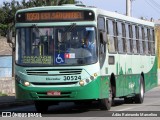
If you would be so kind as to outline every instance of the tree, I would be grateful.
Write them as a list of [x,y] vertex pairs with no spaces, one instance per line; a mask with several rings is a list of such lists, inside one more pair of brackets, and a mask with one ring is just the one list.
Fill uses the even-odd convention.
[[75,2],[75,0],[45,0],[47,1],[47,5],[56,5],[69,4],[74,4]]
[[1,22],[0,27],[0,33],[2,36],[6,36],[7,31],[8,27],[12,24],[14,24],[14,16],[20,4],[18,4],[20,3],[14,0],[12,0],[12,2],[11,3],[7,2],[3,2],[3,5],[1,9],[0,7],[0,24]]
[[2,8],[1,6],[0,9],[0,35],[5,36],[6,36],[7,30],[10,26],[14,24],[15,15],[17,10],[26,8],[35,7],[41,6],[45,6],[50,5],[48,6],[55,5],[70,4],[74,4],[75,2],[75,0],[32,0],[26,1],[28,0],[22,0],[21,3],[19,1],[13,0],[10,2],[5,2],[7,1],[3,2]]

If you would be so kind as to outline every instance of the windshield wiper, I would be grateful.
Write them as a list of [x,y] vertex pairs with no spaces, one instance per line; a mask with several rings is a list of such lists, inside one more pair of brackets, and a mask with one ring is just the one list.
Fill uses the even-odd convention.
[[76,27],[76,23],[72,23],[74,24],[70,24],[72,25],[66,30],[64,35],[62,39],[63,41],[64,39],[65,38],[66,38],[68,32],[70,32]]
[[76,27],[76,23],[75,23],[71,24],[71,25],[67,31],[65,32],[70,32],[71,31]]

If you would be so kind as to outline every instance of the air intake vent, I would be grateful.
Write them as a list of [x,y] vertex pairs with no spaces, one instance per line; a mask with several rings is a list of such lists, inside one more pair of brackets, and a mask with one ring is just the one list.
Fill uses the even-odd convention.
[[74,75],[81,74],[82,70],[83,69],[34,69],[30,70],[26,70],[27,74],[27,75],[31,75],[46,76],[54,76],[69,75]]
[[78,83],[77,81],[73,82],[63,82],[51,83],[47,83],[45,82],[46,83],[42,82],[32,82],[33,85],[72,85]]

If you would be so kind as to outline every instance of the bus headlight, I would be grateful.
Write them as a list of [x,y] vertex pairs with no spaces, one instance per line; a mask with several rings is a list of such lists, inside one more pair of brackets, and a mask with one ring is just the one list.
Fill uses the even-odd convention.
[[84,86],[84,81],[82,80],[80,80],[79,83],[80,86]]
[[30,84],[30,82],[26,81],[24,82],[24,86],[29,86]]
[[22,79],[18,76],[16,74],[15,79],[16,81],[21,84],[25,86],[29,86],[30,84],[31,83]]

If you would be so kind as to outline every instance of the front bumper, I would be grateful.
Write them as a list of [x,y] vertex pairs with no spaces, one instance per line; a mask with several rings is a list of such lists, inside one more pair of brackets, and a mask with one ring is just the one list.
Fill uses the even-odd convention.
[[[42,86],[30,86],[26,87],[16,81],[15,88],[16,86],[16,97],[17,99],[34,100],[53,100],[58,101],[62,100],[63,101],[82,100],[97,99],[101,98],[101,91],[100,86],[101,88],[100,82],[101,84],[100,77],[97,77],[96,80],[91,81],[90,83],[84,86],[80,86],[72,87],[68,86],[64,87],[57,87],[52,85]],[[49,91],[60,91],[61,93],[61,95],[59,96],[48,96],[47,93]]]

